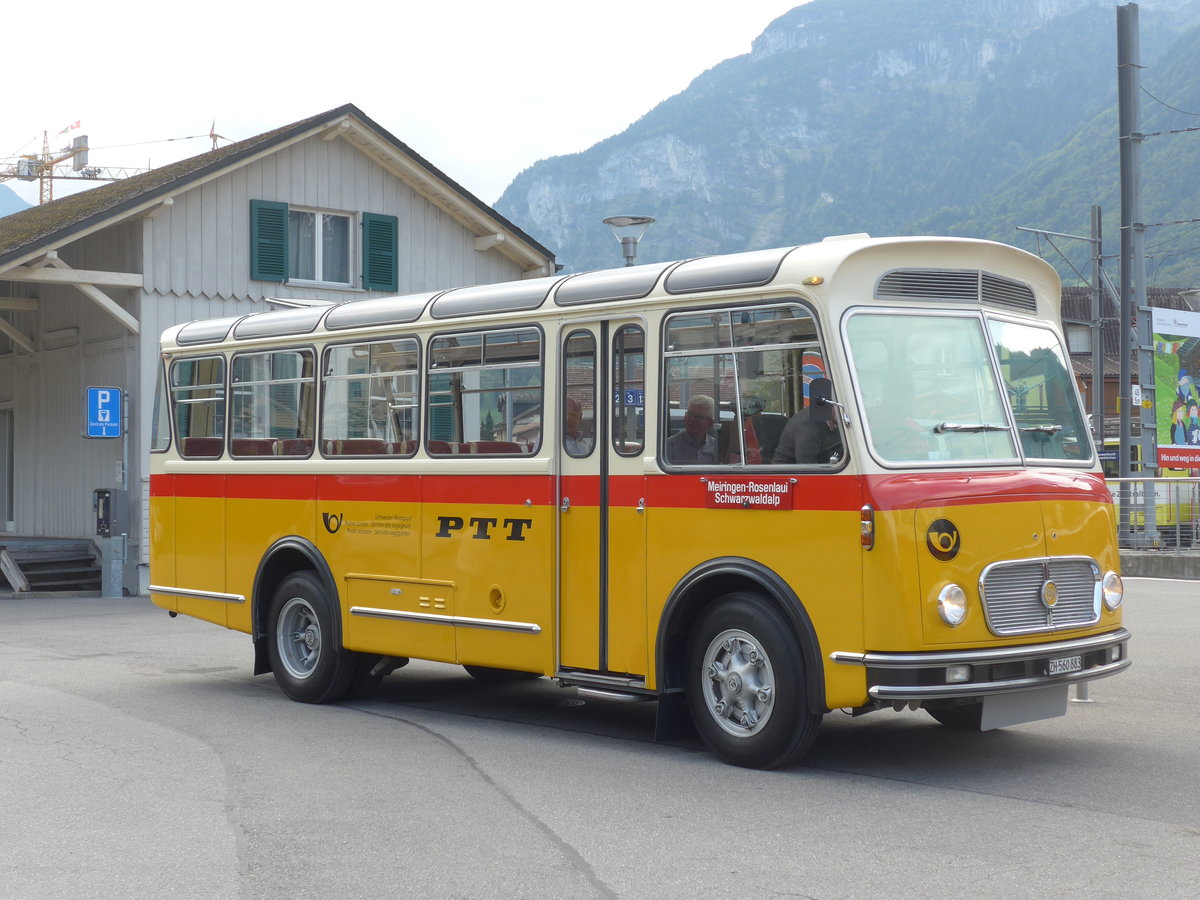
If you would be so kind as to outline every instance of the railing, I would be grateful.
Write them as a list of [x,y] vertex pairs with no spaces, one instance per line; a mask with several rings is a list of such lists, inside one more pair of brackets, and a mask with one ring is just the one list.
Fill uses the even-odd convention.
[[1200,478],[1120,478],[1106,479],[1118,510],[1118,545],[1123,549],[1200,550]]

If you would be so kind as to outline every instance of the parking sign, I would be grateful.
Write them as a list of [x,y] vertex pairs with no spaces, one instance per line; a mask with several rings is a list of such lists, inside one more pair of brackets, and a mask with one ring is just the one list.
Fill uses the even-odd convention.
[[121,438],[122,400],[122,389],[114,387],[88,387],[86,391],[85,410],[85,438]]

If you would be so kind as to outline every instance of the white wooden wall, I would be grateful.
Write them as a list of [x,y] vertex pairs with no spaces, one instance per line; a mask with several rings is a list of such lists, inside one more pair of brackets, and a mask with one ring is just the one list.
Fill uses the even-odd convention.
[[78,328],[77,340],[57,349],[0,355],[0,405],[14,409],[16,475],[15,498],[16,533],[86,538],[93,535],[92,489],[119,486],[117,465],[122,457],[121,442],[83,439],[83,388],[103,384],[125,388],[130,398],[129,466],[124,485],[132,494],[129,558],[144,565],[133,586],[145,589],[148,433],[152,416],[160,333],[171,325],[197,319],[238,315],[265,309],[264,298],[276,296],[345,301],[380,295],[359,290],[306,288],[250,280],[249,213],[251,199],[283,201],[294,206],[351,213],[371,212],[397,216],[399,223],[399,294],[520,279],[520,266],[496,251],[476,252],[472,233],[384,168],[341,139],[326,142],[316,136],[184,192],[153,215],[108,228],[59,250],[60,256],[74,268],[143,273],[143,290],[105,290],[140,321],[140,335],[136,337],[73,287],[39,286],[39,311],[14,314],[13,324],[32,336]]

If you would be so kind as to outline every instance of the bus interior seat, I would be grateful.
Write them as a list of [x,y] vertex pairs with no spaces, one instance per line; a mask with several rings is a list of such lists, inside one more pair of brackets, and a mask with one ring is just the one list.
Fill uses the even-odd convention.
[[183,438],[180,445],[181,455],[187,457],[216,458],[221,456],[224,448],[224,441],[223,437],[198,436]]
[[230,455],[234,457],[247,457],[270,456],[276,453],[275,440],[270,438],[230,438]]
[[308,438],[292,438],[288,439],[283,439],[277,442],[276,455],[283,456],[308,456],[312,453],[313,447],[313,440]]

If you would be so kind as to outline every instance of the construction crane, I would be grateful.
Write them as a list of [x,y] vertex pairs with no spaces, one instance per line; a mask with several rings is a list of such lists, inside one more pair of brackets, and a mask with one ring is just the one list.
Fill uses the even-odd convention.
[[[31,182],[39,181],[39,205],[53,199],[53,184],[55,179],[105,181],[113,181],[150,171],[150,169],[97,167],[88,165],[88,139],[86,135],[75,137],[70,147],[62,149],[56,153],[50,152],[48,132],[43,131],[43,148],[41,154],[26,154],[17,158],[13,165],[0,165],[0,182],[12,179]],[[71,165],[61,165],[69,160]]]

